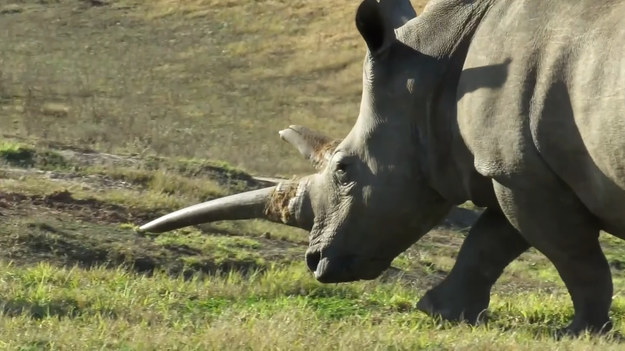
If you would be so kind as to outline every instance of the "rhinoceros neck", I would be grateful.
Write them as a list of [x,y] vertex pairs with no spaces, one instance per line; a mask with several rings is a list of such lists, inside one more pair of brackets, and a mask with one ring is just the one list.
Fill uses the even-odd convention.
[[470,40],[484,15],[488,12],[495,0],[436,0],[430,2],[423,13],[397,30],[398,37],[402,41],[412,42],[421,53],[438,59],[449,60],[466,53]]
[[[468,200],[484,203],[491,202],[490,191],[484,191],[484,188],[490,187],[490,182],[482,177],[474,170],[472,157],[459,135],[456,118],[456,94],[458,82],[471,40],[481,20],[493,4],[494,0],[441,0],[430,3],[423,14],[414,20],[414,33],[419,51],[424,54],[436,58],[441,66],[438,82],[430,99],[426,116],[418,126],[422,130],[421,134],[426,136],[421,142],[425,155],[422,156],[426,163],[425,172],[431,186],[449,201],[458,203]],[[476,199],[473,194],[487,194],[485,199]]]

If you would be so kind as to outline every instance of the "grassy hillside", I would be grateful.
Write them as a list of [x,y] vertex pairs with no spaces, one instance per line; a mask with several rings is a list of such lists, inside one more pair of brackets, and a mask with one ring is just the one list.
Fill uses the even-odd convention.
[[462,209],[393,262],[393,267],[374,281],[332,285],[316,283],[303,262],[308,233],[260,221],[245,221],[204,225],[155,236],[136,235],[134,226],[183,206],[268,184],[253,175],[280,176],[309,172],[311,168],[277,136],[277,130],[297,122],[340,137],[354,124],[360,97],[360,67],[364,49],[352,22],[357,2],[206,0],[11,0],[0,3],[0,283],[0,349],[222,350],[227,349],[281,350],[342,349],[618,350],[624,348],[619,335],[625,331],[625,245],[606,235],[601,238],[616,280],[612,314],[616,332],[608,336],[554,341],[553,332],[573,316],[567,291],[547,259],[532,249],[513,262],[494,288],[488,324],[476,327],[439,322],[414,309],[419,297],[448,273],[471,220],[477,216],[476,209]]
[[150,1],[128,0],[28,0],[0,6],[3,33],[0,37],[0,100],[2,133],[96,149],[102,151],[222,159],[244,168],[265,174],[308,172],[308,168],[277,136],[277,131],[292,123],[305,124],[341,138],[348,131],[357,116],[360,97],[360,70],[364,49],[353,21],[357,1],[338,6],[330,1],[311,1],[156,0]]

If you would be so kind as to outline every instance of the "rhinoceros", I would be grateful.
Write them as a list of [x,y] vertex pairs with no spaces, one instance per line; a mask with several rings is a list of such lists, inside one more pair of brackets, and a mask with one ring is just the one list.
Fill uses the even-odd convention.
[[262,218],[311,231],[305,261],[319,282],[330,283],[376,278],[389,266],[392,260],[444,219],[452,207],[468,200],[485,208],[462,244],[455,265],[445,279],[422,297],[416,308],[448,320],[465,320],[473,324],[489,304],[491,287],[511,261],[532,246],[541,252],[555,265],[571,296],[576,314],[564,332],[607,331],[612,327],[608,314],[613,290],[610,269],[598,240],[601,229],[625,239],[625,10],[624,0],[473,0],[431,0],[419,17],[408,0],[364,0],[357,9],[355,23],[366,44],[360,110],[354,127],[344,139],[336,140],[300,126],[292,126],[279,133],[318,169],[317,173],[262,189],[213,200],[171,213],[140,227],[141,231],[160,232],[209,221]]

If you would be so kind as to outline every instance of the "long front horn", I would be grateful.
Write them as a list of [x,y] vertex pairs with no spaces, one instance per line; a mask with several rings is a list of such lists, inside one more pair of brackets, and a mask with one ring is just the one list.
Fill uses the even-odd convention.
[[139,232],[148,232],[159,233],[192,225],[222,220],[236,220],[241,219],[264,218],[272,221],[306,229],[310,229],[312,225],[312,213],[307,191],[307,182],[303,180],[298,182],[286,182],[274,187],[270,187],[229,196],[194,205],[163,216],[144,225],[139,228]]

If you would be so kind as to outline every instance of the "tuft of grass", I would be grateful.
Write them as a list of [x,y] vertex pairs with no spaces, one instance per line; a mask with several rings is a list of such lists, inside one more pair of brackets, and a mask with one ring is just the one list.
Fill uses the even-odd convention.
[[53,150],[45,149],[40,149],[19,143],[15,142],[6,141],[0,144],[0,162],[13,166],[28,168],[35,167],[44,170],[62,170],[70,168],[70,163],[59,153]]
[[10,165],[24,167],[28,167],[34,165],[34,160],[35,151],[33,148],[17,143],[8,142],[4,142],[0,144],[0,160]]

